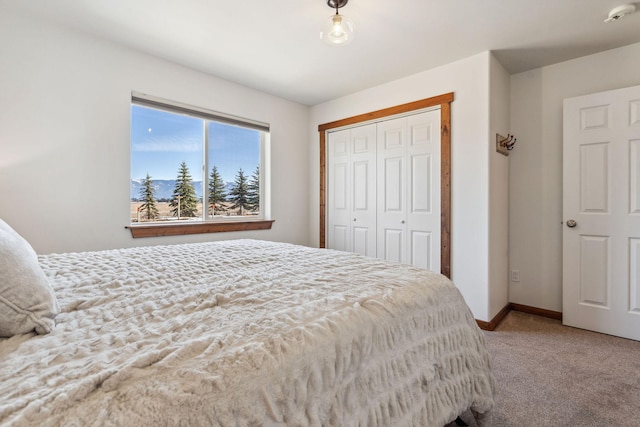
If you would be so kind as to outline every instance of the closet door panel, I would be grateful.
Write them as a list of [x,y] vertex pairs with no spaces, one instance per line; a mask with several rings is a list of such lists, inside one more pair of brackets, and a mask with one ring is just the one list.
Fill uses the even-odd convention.
[[347,194],[348,188],[348,182],[349,166],[347,162],[337,162],[332,165],[333,189],[333,195],[332,200],[334,209],[339,212],[347,212],[349,208],[348,198]]
[[386,260],[400,263],[404,262],[404,236],[405,234],[403,228],[383,228],[379,234],[383,240],[378,242],[378,244],[382,250],[378,257]]
[[378,158],[377,162],[378,210],[378,257],[391,261],[406,262],[406,182],[407,178],[406,167],[406,118],[400,118],[378,123],[377,128],[377,136]]
[[[363,255],[367,256],[371,256],[370,254],[369,247],[371,243],[375,243],[375,230],[372,230],[366,227],[362,227],[354,226],[352,229],[353,252]],[[373,233],[373,237],[371,236]]]
[[349,232],[348,228],[344,226],[340,225],[333,225],[330,230],[331,240],[332,244],[330,248],[343,251],[351,251],[350,245]]
[[403,149],[406,143],[405,138],[405,119],[403,118],[385,121],[378,124],[378,137],[381,142],[381,146],[383,150]]
[[431,270],[433,269],[431,251],[433,250],[432,239],[432,233],[428,232],[413,230],[410,234],[409,264],[419,267]]
[[376,257],[376,172],[376,128],[374,124],[332,132],[327,135],[328,164],[327,231],[327,248],[359,253],[368,256]]
[[[369,170],[371,166],[369,161],[360,161],[353,163],[353,209],[352,213],[353,219],[352,231],[353,251],[362,255],[375,256],[375,248],[369,248],[372,243],[375,245],[375,212],[372,216],[369,211],[375,208],[375,204],[371,203],[371,195],[369,189],[376,184],[372,184]],[[374,234],[373,240],[369,235]]]
[[343,130],[328,134],[327,147],[329,154],[327,168],[328,172],[327,181],[328,194],[327,201],[327,247],[347,251],[352,251],[351,232],[351,195],[350,186],[351,178],[350,149],[350,130]]
[[381,195],[383,199],[382,200],[383,212],[390,214],[402,214],[404,207],[404,199],[403,195],[404,181],[404,157],[391,157],[385,158],[382,167],[381,181],[382,189]]
[[438,271],[440,266],[440,247],[441,243],[440,234],[440,189],[441,185],[440,168],[440,110],[434,110],[407,117],[409,140],[407,147],[407,156],[409,164],[407,175],[407,232],[410,237],[407,243],[407,262],[414,265]]
[[431,180],[433,179],[432,172],[432,156],[429,154],[412,155],[410,159],[409,184],[409,204],[410,202],[409,212],[419,214],[430,214],[432,209],[432,185]]
[[352,180],[351,185],[351,217],[353,251],[368,256],[375,257],[377,252],[376,241],[376,229],[377,223],[376,208],[376,153],[377,149],[376,140],[376,124],[371,124],[351,129],[350,142],[351,151],[350,158]]

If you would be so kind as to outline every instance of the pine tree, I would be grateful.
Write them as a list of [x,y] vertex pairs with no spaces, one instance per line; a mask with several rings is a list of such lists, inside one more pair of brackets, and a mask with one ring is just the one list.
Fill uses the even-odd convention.
[[154,196],[155,189],[153,186],[153,182],[148,172],[145,179],[144,179],[142,188],[140,190],[140,198],[144,203],[139,207],[139,211],[145,213],[143,217],[149,221],[153,220],[157,218],[159,214],[156,204],[155,194]]
[[168,204],[172,207],[171,213],[178,218],[185,217],[195,217],[197,214],[197,199],[192,179],[188,168],[185,161],[180,164],[180,168],[173,193],[172,201]]
[[251,178],[248,183],[247,188],[247,209],[254,212],[258,212],[260,207],[260,170],[258,165],[255,170]]
[[247,206],[247,179],[244,174],[242,168],[240,168],[236,176],[234,184],[230,192],[228,199],[232,204],[231,209],[240,209],[240,215],[242,216]]
[[225,184],[220,175],[215,165],[212,170],[210,175],[209,186],[209,195],[208,199],[211,211],[214,215],[220,208],[221,202],[225,202],[227,197],[225,190]]

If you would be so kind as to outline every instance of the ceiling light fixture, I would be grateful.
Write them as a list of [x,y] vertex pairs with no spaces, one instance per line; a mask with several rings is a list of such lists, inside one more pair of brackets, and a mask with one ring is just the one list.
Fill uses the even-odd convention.
[[335,15],[330,17],[320,34],[320,38],[327,44],[334,46],[344,45],[349,43],[353,40],[355,28],[353,21],[349,18],[343,15],[340,15],[338,9],[342,7],[348,3],[348,0],[327,0],[327,5],[336,11]]
[[635,4],[626,4],[613,8],[609,13],[608,18],[603,21],[606,23],[613,22],[618,20],[629,14],[635,12],[636,8]]

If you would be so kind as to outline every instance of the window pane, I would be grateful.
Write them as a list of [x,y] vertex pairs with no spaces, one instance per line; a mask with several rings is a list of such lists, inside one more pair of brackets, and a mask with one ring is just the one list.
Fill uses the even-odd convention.
[[205,110],[139,95],[136,99],[132,94],[131,117],[131,222],[142,222],[222,220],[264,219],[265,192],[262,166],[268,137],[268,125],[257,126],[255,122]]
[[209,190],[209,216],[222,217],[256,216],[260,214],[260,187],[261,131],[217,122],[208,122],[208,146]]
[[202,119],[135,105],[131,105],[131,222],[202,220],[202,169],[204,124]]

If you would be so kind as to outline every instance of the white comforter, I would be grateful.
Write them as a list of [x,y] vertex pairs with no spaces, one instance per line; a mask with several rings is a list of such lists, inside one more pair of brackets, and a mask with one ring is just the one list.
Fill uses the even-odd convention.
[[47,336],[23,335],[0,340],[0,424],[14,426],[441,426],[469,408],[478,413],[482,425],[493,404],[493,379],[484,339],[458,290],[446,278],[423,270],[340,252],[251,240],[164,246],[40,256],[41,265],[51,280],[61,306],[54,331]]

